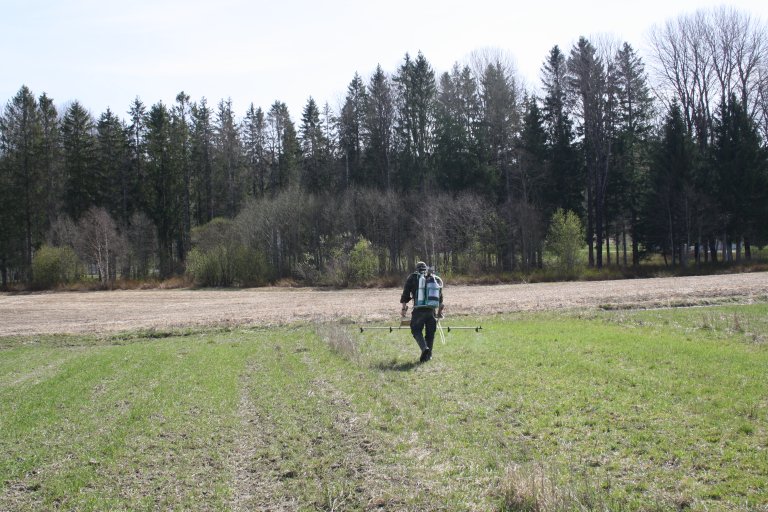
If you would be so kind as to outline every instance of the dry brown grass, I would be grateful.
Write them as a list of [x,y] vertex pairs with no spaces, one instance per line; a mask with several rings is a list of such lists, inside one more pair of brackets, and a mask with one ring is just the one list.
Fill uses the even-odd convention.
[[588,475],[571,473],[566,483],[559,482],[556,468],[536,464],[525,466],[516,465],[508,469],[506,476],[501,485],[502,511],[507,512],[559,512],[589,510],[622,510],[622,505],[609,497],[607,492],[601,488],[598,482],[591,480]]
[[359,360],[359,354],[358,341],[348,327],[335,323],[326,323],[319,325],[316,329],[317,335],[335,352],[343,357],[353,361]]

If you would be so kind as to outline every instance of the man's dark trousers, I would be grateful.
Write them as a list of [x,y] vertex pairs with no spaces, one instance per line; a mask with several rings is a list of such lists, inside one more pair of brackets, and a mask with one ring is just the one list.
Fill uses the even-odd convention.
[[[432,309],[428,308],[421,309],[413,309],[410,325],[411,331],[421,350],[432,350],[435,335],[437,326],[437,322]],[[425,334],[421,334],[426,326]]]

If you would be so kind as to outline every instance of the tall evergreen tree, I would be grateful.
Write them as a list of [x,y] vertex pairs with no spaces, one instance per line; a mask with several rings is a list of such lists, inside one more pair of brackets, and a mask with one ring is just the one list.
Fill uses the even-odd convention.
[[375,183],[382,188],[391,189],[394,184],[392,179],[393,169],[392,155],[394,150],[393,145],[393,134],[395,109],[392,86],[387,76],[379,64],[369,83],[365,115],[363,119],[364,128],[363,135],[365,142],[367,166],[371,168]]
[[285,103],[275,100],[267,115],[267,146],[270,163],[270,190],[273,195],[279,191],[287,188],[292,185],[298,185],[298,174],[300,151],[295,127]]
[[202,225],[211,221],[215,215],[214,202],[213,169],[214,139],[214,130],[212,120],[212,112],[208,106],[206,98],[203,97],[197,104],[193,104],[191,108],[192,123],[191,150],[193,164],[191,185],[192,189],[192,199],[195,224]]
[[[558,207],[583,215],[584,182],[582,168],[577,159],[577,154],[574,143],[573,123],[569,113],[567,101],[568,82],[567,67],[565,57],[558,46],[554,46],[543,64],[541,74],[542,86],[545,94],[542,103],[542,114],[547,136],[547,192],[544,199],[548,211],[554,212]],[[550,214],[545,218],[551,218]]]
[[19,265],[24,274],[30,267],[34,249],[41,239],[43,220],[44,191],[41,176],[41,157],[42,131],[37,101],[29,88],[23,85],[18,92],[6,105],[4,115],[0,117],[0,154],[3,158],[3,179],[7,202],[0,211],[4,234],[0,236],[0,265],[5,285],[8,265]]
[[723,241],[726,245],[737,243],[737,259],[741,254],[741,244],[744,243],[747,259],[751,259],[751,243],[759,235],[765,236],[768,219],[768,162],[766,158],[766,149],[762,147],[758,129],[734,93],[729,98],[722,101],[714,127],[714,142],[712,154],[712,163],[715,187],[720,208],[723,230],[726,235]]
[[192,174],[193,174],[191,157],[190,96],[182,91],[176,95],[176,103],[171,110],[171,136],[172,158],[182,177],[182,190],[181,199],[182,223],[178,232],[178,251],[180,260],[185,260],[187,254],[191,249],[192,209]]
[[339,141],[345,168],[344,186],[348,186],[353,183],[360,184],[365,183],[367,179],[363,172],[362,161],[364,133],[363,134],[367,97],[366,88],[360,76],[356,73],[348,86],[347,93],[338,121]]
[[117,219],[119,227],[123,230],[127,228],[131,216],[135,208],[133,193],[135,189],[130,172],[129,139],[128,130],[120,119],[109,108],[100,116],[96,125],[95,148],[95,161],[97,169],[97,175],[103,177],[102,188],[103,203],[113,218]]
[[400,185],[406,189],[417,187],[423,191],[429,190],[434,180],[431,158],[434,142],[434,134],[436,87],[434,70],[420,51],[415,61],[407,54],[394,79],[397,89],[397,105],[396,126],[401,154]]
[[641,236],[647,248],[655,249],[663,252],[665,259],[671,254],[673,265],[681,261],[687,252],[681,249],[689,247],[691,239],[691,222],[693,199],[694,167],[697,153],[692,139],[687,129],[681,109],[677,102],[673,102],[664,124],[662,136],[654,151],[649,172],[649,185],[645,197]]
[[219,101],[215,130],[216,151],[214,161],[214,166],[216,178],[214,182],[222,195],[216,210],[221,214],[233,219],[241,205],[242,191],[242,152],[238,127],[235,122],[231,99]]
[[159,271],[162,277],[169,277],[175,270],[174,246],[181,223],[182,176],[173,158],[171,117],[167,107],[161,102],[152,106],[147,115],[146,124],[147,128],[146,139],[147,158],[146,165],[146,179],[144,184],[145,196],[147,200],[147,213],[154,223],[157,231]]
[[96,163],[95,126],[90,113],[76,100],[67,110],[63,118],[61,131],[62,139],[63,165],[65,180],[65,198],[64,202],[65,210],[73,220],[77,220],[89,209],[93,206],[100,206],[103,201],[103,189],[104,179]]
[[572,49],[568,60],[569,84],[570,93],[580,125],[582,160],[586,171],[587,211],[587,239],[589,250],[589,265],[602,268],[604,238],[605,206],[609,167],[611,111],[606,112],[609,93],[607,86],[605,65],[598,56],[595,47],[582,36]]
[[551,218],[554,211],[547,208],[545,197],[547,178],[545,171],[545,165],[548,151],[546,143],[547,139],[543,118],[535,97],[529,97],[524,102],[525,108],[517,150],[517,162],[516,171],[513,175],[513,192],[517,200],[519,215],[518,229],[521,248],[521,261],[525,269],[542,266],[543,241],[545,230],[545,221]]
[[46,225],[49,226],[57,217],[61,210],[63,191],[63,178],[61,168],[60,124],[59,115],[52,99],[44,93],[39,97],[39,103],[41,130],[41,170],[43,177],[45,200],[45,207]]
[[[326,170],[322,173],[327,176],[329,181],[330,187],[335,190],[339,189],[342,182],[341,176],[340,147],[341,149],[338,131],[338,121],[329,103],[326,100],[320,114],[320,124],[323,135],[325,162]],[[370,170],[365,170],[370,180],[366,183],[370,186],[375,177],[371,175]],[[361,165],[365,166],[367,162],[363,162]]]
[[129,147],[130,169],[130,182],[133,186],[132,195],[135,199],[135,209],[143,211],[147,210],[147,201],[143,194],[143,184],[145,177],[146,145],[145,147],[146,127],[146,107],[139,97],[136,97],[128,109],[129,121],[128,129]]
[[261,108],[257,108],[251,103],[243,121],[241,128],[248,179],[248,191],[250,196],[256,198],[263,197],[267,186],[266,138],[266,122],[264,114]]
[[525,108],[518,147],[519,183],[520,195],[525,202],[533,204],[542,210],[545,218],[549,219],[554,212],[549,205],[545,205],[545,197],[546,189],[549,184],[546,179],[545,166],[548,154],[547,141],[547,134],[544,124],[544,117],[538,106],[538,99],[533,95],[524,102]]
[[514,78],[498,60],[486,67],[480,80],[480,95],[482,108],[483,140],[487,148],[489,162],[499,180],[499,199],[503,201],[512,197],[512,168],[515,159],[514,150],[514,141],[520,126],[520,116],[516,86]]
[[328,145],[320,118],[320,112],[314,99],[310,96],[303,111],[299,135],[302,157],[302,177],[301,182],[305,190],[315,193],[323,192],[329,190],[331,183],[327,162],[328,157],[327,153]]
[[481,119],[482,127],[480,134],[481,143],[484,148],[486,163],[490,168],[493,178],[492,183],[497,183],[496,200],[501,205],[500,210],[501,219],[496,234],[500,235],[502,239],[498,246],[498,258],[501,263],[501,268],[507,272],[515,267],[515,229],[521,219],[521,213],[513,193],[513,175],[516,159],[515,140],[520,130],[520,122],[517,85],[514,77],[506,66],[498,59],[487,64],[480,78]]
[[[613,190],[614,208],[623,225],[629,230],[632,244],[632,266],[639,266],[638,224],[648,164],[648,151],[653,115],[653,103],[642,60],[629,43],[625,43],[615,56],[615,84],[618,103],[618,122],[613,151],[614,156],[613,160],[614,170],[610,184]],[[626,241],[624,241],[624,257],[626,265]]]
[[479,136],[481,121],[480,102],[477,83],[468,66],[461,69],[456,63],[451,72],[441,75],[437,100],[435,153],[437,174],[441,187],[456,192],[468,190],[474,190],[489,194],[493,192],[492,177],[485,172],[488,168],[484,163]]

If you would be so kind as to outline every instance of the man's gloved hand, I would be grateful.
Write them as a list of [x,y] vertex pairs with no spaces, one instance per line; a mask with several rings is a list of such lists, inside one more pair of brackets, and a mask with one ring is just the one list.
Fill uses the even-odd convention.
[[408,305],[405,303],[403,303],[402,306],[401,312],[401,316],[403,319],[406,315],[408,309]]
[[443,319],[444,317],[444,315],[443,311],[444,307],[442,305],[440,306],[439,306],[436,317],[439,319]]

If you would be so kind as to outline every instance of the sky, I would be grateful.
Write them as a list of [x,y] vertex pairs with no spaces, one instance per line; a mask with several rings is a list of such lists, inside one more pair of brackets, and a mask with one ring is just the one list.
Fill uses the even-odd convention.
[[356,71],[366,82],[379,63],[386,73],[395,73],[406,53],[423,53],[438,75],[458,63],[464,66],[472,53],[488,48],[515,64],[519,79],[532,90],[540,86],[540,67],[554,44],[567,53],[579,37],[609,37],[629,42],[647,62],[649,28],[698,9],[728,5],[768,22],[768,2],[761,0],[710,1],[706,0],[584,1],[443,0],[439,1],[403,0],[372,2],[357,0],[129,0],[0,0],[0,106],[5,106],[24,84],[37,96],[45,92],[61,111],[76,99],[96,117],[108,108],[123,118],[136,96],[148,106],[161,101],[170,106],[182,89],[194,102],[206,97],[210,106],[231,98],[235,113],[241,118],[251,103],[266,110],[277,100],[285,102],[297,125],[310,95],[321,106],[326,102],[337,112]]

